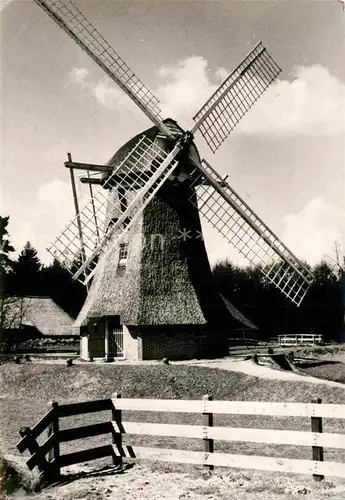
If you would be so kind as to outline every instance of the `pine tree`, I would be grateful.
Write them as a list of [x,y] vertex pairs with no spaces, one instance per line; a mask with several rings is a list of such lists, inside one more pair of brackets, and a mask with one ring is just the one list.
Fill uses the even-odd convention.
[[14,247],[10,244],[8,229],[7,229],[9,222],[9,216],[5,217],[0,216],[0,265],[3,270],[7,272],[11,269],[13,262],[8,254],[14,252]]
[[30,242],[27,242],[19,255],[18,259],[13,265],[13,282],[14,294],[19,296],[34,295],[42,295],[42,284],[41,275],[42,263],[38,257],[36,249],[32,246]]
[[86,288],[78,281],[74,281],[70,273],[55,259],[52,264],[42,269],[43,287],[45,295],[49,296],[64,310],[73,317],[77,316],[86,298]]

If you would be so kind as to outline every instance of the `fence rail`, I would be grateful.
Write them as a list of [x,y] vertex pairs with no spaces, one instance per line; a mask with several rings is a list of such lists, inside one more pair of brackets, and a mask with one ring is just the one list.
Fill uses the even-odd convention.
[[284,334],[282,335],[278,335],[277,338],[279,345],[295,345],[306,344],[311,345],[320,344],[323,342],[323,338],[321,334]]
[[[215,466],[221,466],[272,471],[311,474],[317,480],[321,480],[325,475],[336,476],[345,478],[345,464],[336,462],[323,462],[323,447],[345,449],[345,434],[322,432],[322,418],[345,419],[345,405],[333,404],[322,404],[320,400],[314,400],[310,403],[283,403],[240,401],[214,401],[207,395],[201,400],[184,400],[122,399],[118,394],[108,399],[60,405],[52,401],[49,411],[33,428],[23,428],[19,431],[22,438],[16,447],[21,454],[27,449],[31,456],[26,462],[30,470],[37,466],[46,481],[51,482],[59,478],[63,467],[74,464],[111,456],[114,463],[121,463],[123,458],[153,460],[204,465],[211,469]],[[309,418],[311,423],[311,432],[291,430],[284,430],[220,427],[213,425],[213,414],[258,415],[280,417],[288,416]],[[301,446],[311,447],[312,460],[307,460],[250,455],[245,455],[214,452],[214,440]],[[168,437],[182,437],[202,440],[202,451],[195,451],[137,446],[122,445],[122,434]],[[200,413],[200,425],[180,425],[160,423],[125,421],[122,418],[122,410],[157,412]],[[61,418],[77,415],[111,410],[111,419],[105,422],[60,430],[59,423]],[[111,443],[85,450],[61,455],[60,443],[101,435],[111,435]],[[47,429],[47,438],[40,446],[36,439]]]

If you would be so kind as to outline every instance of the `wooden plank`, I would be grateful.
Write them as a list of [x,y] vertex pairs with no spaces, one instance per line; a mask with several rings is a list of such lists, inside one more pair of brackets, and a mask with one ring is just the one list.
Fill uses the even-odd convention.
[[54,417],[55,411],[52,407],[41,419],[34,427],[34,428],[30,430],[30,434],[26,434],[17,444],[16,446],[19,452],[22,453],[28,448],[28,444],[32,439],[36,439],[49,425],[52,421]]
[[67,168],[76,169],[80,169],[89,171],[108,172],[112,172],[113,168],[112,166],[95,164],[91,164],[79,162],[66,161],[68,162],[64,162],[65,167]]
[[59,461],[59,466],[62,467],[74,464],[93,460],[110,456],[114,453],[112,445],[106,445],[104,446],[67,454],[60,456]]
[[235,402],[237,401],[211,401],[206,403],[207,410],[215,413],[238,414],[266,415],[271,416],[287,416],[308,417],[315,416],[345,419],[345,405],[331,404],[325,404],[319,405],[311,403],[285,403],[245,401]]
[[[345,434],[329,433],[320,434],[303,431],[261,429],[221,427],[206,428],[208,438],[226,441],[259,442],[269,444],[284,444],[300,446],[319,446],[330,447],[340,449],[345,449]],[[180,425],[122,421],[122,432],[117,424],[113,422],[114,430],[119,433],[121,432],[136,435],[161,436],[179,437],[199,439],[203,439],[205,435],[205,427],[196,425]]]
[[26,435],[16,444],[16,447],[20,453],[23,453],[28,447],[30,442],[30,438]]
[[56,436],[52,433],[45,441],[33,454],[27,461],[26,463],[29,469],[32,470],[37,464],[40,459],[40,457],[45,456],[53,447],[56,442]]
[[119,400],[112,400],[113,403],[116,409],[121,410],[149,411],[158,412],[178,412],[202,413],[203,409],[203,402],[200,400],[171,400],[141,399],[134,399],[122,398]]
[[101,179],[99,178],[88,178],[82,177],[79,179],[81,183],[85,184],[96,185],[100,185],[101,183]]
[[41,420],[35,425],[31,431],[31,435],[35,438],[39,436],[48,426],[52,421],[54,417],[55,412],[54,408],[51,408]]
[[43,473],[45,478],[47,478],[49,474],[49,465],[45,457],[41,451],[36,439],[32,436],[32,432],[30,428],[26,427],[20,429],[19,432],[22,437],[27,437],[27,442],[26,447],[31,455],[36,455],[35,462],[33,467],[37,466],[39,470]]
[[240,455],[220,453],[206,454],[202,452],[186,451],[182,450],[144,447],[135,446],[133,449],[135,454],[135,459],[145,459],[157,461],[210,465],[249,469],[307,474],[320,474],[345,478],[345,470],[344,463],[328,462],[319,462],[310,460],[290,459],[271,457],[247,455]]
[[111,433],[113,429],[112,422],[103,422],[105,423],[91,424],[86,426],[82,426],[63,430],[59,431],[59,442],[65,442],[104,434]]
[[311,403],[286,403],[246,401],[208,401],[204,402],[201,400],[166,400],[144,399],[129,399],[123,398],[118,401],[113,401],[117,409],[124,410],[142,411],[165,412],[200,413],[204,412],[222,414],[244,414],[274,416],[319,417],[345,419],[345,405],[333,404],[324,404],[320,405]]
[[98,400],[76,403],[59,405],[58,409],[58,413],[59,417],[64,417],[88,413],[103,411],[110,410],[112,409],[112,403],[110,399],[102,399]]
[[184,425],[166,424],[124,421],[122,423],[122,432],[119,426],[116,422],[112,422],[114,429],[117,433],[124,433],[136,435],[159,436],[181,437],[203,439],[203,426],[193,425]]

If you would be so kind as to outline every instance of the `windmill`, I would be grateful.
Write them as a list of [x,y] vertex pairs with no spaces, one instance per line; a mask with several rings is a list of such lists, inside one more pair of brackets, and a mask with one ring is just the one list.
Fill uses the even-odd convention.
[[[237,66],[193,118],[194,124],[186,132],[172,118],[162,119],[158,100],[138,78],[71,0],[34,0],[136,104],[154,125],[127,142],[106,165],[73,162],[70,156],[64,165],[70,169],[73,188],[75,169],[87,170],[88,176],[80,180],[90,185],[99,184],[98,191],[82,209],[76,204],[76,216],[48,249],[77,279],[90,286],[89,294],[77,321],[94,339],[105,338],[106,354],[109,348],[108,335],[112,330],[118,355],[125,350],[130,353],[135,341],[136,356],[147,358],[170,354],[172,350],[195,355],[195,339],[206,338],[205,345],[215,353],[226,352],[226,341],[231,329],[230,317],[240,319],[240,313],[219,295],[214,283],[203,240],[199,214],[209,221],[213,227],[253,265],[259,265],[267,281],[275,286],[298,307],[312,282],[311,273],[234,190],[205,159],[201,159],[194,141],[194,135],[198,130],[214,154],[239,122],[279,74],[280,69],[260,41]],[[99,327],[101,318],[106,318],[103,328]],[[97,177],[90,177],[89,172],[101,174]],[[128,334],[123,336],[123,327]]]

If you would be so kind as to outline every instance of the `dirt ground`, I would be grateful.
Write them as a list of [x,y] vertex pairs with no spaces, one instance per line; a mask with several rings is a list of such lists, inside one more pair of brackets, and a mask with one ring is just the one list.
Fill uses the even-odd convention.
[[231,500],[295,500],[303,498],[310,500],[345,500],[345,482],[335,479],[316,482],[310,477],[255,471],[242,471],[219,468],[213,472],[205,471],[200,467],[185,466],[180,471],[170,470],[169,465],[149,466],[142,464],[136,464],[120,467],[104,466],[98,467],[81,464],[65,469],[60,484],[46,487],[34,495],[27,495],[22,490],[7,498],[15,498],[19,500],[73,500],[77,499],[94,500],[106,499],[123,500]]

